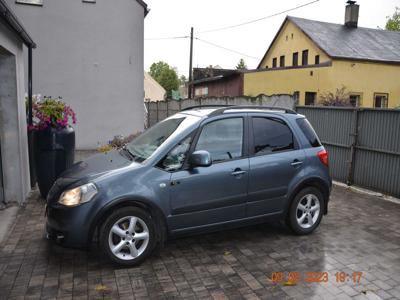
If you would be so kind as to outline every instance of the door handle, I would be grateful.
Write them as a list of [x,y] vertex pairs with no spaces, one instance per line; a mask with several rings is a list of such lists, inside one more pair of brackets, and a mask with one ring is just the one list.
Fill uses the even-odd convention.
[[296,159],[290,164],[294,167],[299,166],[303,164],[303,162]]
[[231,174],[233,176],[237,176],[242,175],[246,173],[246,171],[242,170],[238,168],[239,169],[235,169]]

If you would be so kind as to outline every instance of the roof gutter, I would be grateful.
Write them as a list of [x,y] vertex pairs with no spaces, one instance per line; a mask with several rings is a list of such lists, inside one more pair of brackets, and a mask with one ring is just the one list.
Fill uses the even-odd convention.
[[136,0],[144,9],[144,16],[145,18],[150,11],[150,9],[149,9],[147,4],[142,0]]
[[0,0],[0,20],[2,21],[16,33],[27,47],[32,48],[36,48],[36,44],[35,43],[27,32],[21,24],[15,15],[4,1],[5,0]]

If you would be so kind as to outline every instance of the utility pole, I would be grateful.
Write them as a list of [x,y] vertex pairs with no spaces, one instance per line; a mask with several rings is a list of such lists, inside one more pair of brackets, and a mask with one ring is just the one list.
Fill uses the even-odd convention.
[[193,27],[191,27],[190,44],[190,53],[189,70],[189,74],[188,91],[188,98],[191,99],[193,95],[192,94],[192,79],[193,81],[192,74],[192,69],[193,51]]

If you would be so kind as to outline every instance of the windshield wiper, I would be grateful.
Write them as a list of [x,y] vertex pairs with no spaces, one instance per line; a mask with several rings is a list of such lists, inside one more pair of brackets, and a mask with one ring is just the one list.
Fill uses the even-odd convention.
[[126,153],[129,159],[130,160],[132,161],[137,159],[138,157],[133,154],[127,147],[125,144],[121,149],[124,153]]
[[124,145],[121,149],[122,150],[129,155],[130,159],[131,160],[139,162],[141,162],[145,160],[144,158],[140,156],[133,153],[127,146],[128,145]]

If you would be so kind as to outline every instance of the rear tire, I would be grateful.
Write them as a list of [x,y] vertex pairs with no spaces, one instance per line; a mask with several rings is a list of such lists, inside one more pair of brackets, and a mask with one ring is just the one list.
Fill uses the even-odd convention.
[[323,196],[320,190],[314,187],[307,187],[298,192],[292,202],[290,206],[288,218],[288,224],[291,229],[295,233],[299,235],[304,235],[312,233],[318,226],[320,224],[324,210],[324,205],[325,205]]
[[105,255],[112,261],[120,265],[130,266],[134,266],[138,265],[150,255],[156,244],[155,225],[150,215],[142,209],[135,207],[124,207],[117,210],[107,217],[100,230],[100,246]]

